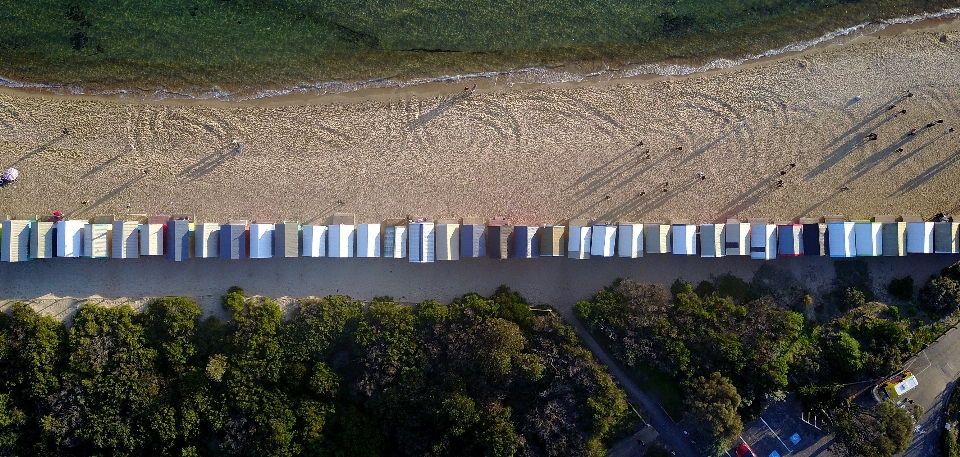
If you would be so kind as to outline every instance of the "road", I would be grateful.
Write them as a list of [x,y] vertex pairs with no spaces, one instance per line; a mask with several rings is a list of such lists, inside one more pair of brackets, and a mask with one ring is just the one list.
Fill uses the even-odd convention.
[[960,329],[954,327],[935,342],[907,363],[906,368],[911,370],[917,378],[919,383],[917,387],[907,393],[906,397],[913,400],[924,408],[924,412],[913,440],[906,451],[902,455],[906,457],[926,457],[939,455],[939,439],[941,415],[951,392],[953,384],[960,374]]

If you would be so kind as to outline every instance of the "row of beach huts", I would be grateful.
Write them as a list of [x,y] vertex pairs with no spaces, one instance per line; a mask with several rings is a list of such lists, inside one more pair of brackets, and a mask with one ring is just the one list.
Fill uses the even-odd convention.
[[834,257],[885,256],[960,252],[960,235],[957,222],[930,222],[911,217],[880,216],[868,221],[847,221],[840,217],[773,223],[766,219],[729,220],[725,223],[695,224],[674,220],[671,224],[594,223],[584,220],[572,220],[566,225],[512,225],[505,219],[476,219],[402,220],[356,224],[354,215],[338,214],[326,225],[302,225],[297,222],[260,222],[196,223],[191,216],[128,217],[121,221],[105,215],[89,220],[41,220],[37,218],[4,219],[0,225],[0,261],[13,262],[51,258],[135,258],[143,256],[163,256],[173,261],[201,258],[237,259],[282,257],[383,258],[405,259],[417,263],[487,257],[498,259],[550,257],[586,258],[603,257],[639,258],[648,253],[706,257],[749,256],[754,259],[773,259],[779,256],[825,256]]

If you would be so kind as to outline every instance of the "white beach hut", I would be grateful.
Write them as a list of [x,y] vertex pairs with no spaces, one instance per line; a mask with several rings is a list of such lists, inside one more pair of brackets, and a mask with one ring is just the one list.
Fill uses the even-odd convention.
[[960,223],[954,222],[936,222],[934,225],[934,253],[941,254],[954,254],[958,253],[958,227]]
[[353,224],[333,224],[328,227],[327,237],[328,241],[328,257],[337,258],[350,258],[355,256],[355,237],[356,229]]
[[274,244],[275,224],[267,223],[253,223],[248,226],[249,234],[249,258],[254,259],[261,259],[274,257]]
[[724,257],[726,254],[725,243],[726,237],[725,224],[701,224],[700,230],[701,257],[711,258]]
[[302,228],[302,235],[303,239],[302,252],[302,257],[326,257],[327,253],[327,226],[323,225],[304,225]]
[[66,257],[77,258],[82,256],[83,252],[83,246],[85,222],[78,220],[61,220],[56,223],[57,251],[56,257]]
[[460,225],[457,223],[435,223],[435,257],[437,261],[448,261],[460,259]]
[[114,221],[112,233],[112,258],[120,259],[129,258],[139,258],[139,221]]
[[695,256],[697,253],[697,243],[696,245],[697,226],[692,224],[674,224],[671,226],[672,236],[672,251],[674,255]]
[[627,258],[636,258],[643,257],[644,240],[642,224],[620,223],[617,229],[618,236],[617,243],[618,257]]
[[407,257],[407,226],[396,226],[392,225],[386,227],[384,231],[384,245],[383,256],[387,258],[392,258],[401,259]]
[[725,254],[728,256],[743,256],[750,255],[751,238],[750,225],[734,219],[728,220],[725,226]]
[[591,246],[590,253],[591,257],[613,257],[615,253],[617,230],[615,226],[609,225],[594,225],[592,229]]
[[934,247],[934,222],[907,222],[907,254],[926,254],[933,253]]
[[356,237],[357,243],[356,257],[361,258],[379,258],[381,253],[381,224],[364,223],[357,225],[357,233]]
[[30,236],[30,220],[3,220],[0,226],[0,234],[2,234],[0,245],[0,261],[7,262],[15,262],[28,261],[30,258],[29,254]]
[[34,259],[51,258],[54,256],[54,235],[55,231],[53,222],[37,221],[33,221],[31,225],[30,240],[30,258]]
[[91,258],[110,258],[112,225],[107,223],[90,223],[84,225],[84,236],[83,249],[84,257]]
[[671,252],[671,229],[670,225],[664,224],[644,224],[644,232],[645,252],[649,254],[667,254]]
[[830,222],[828,225],[829,251],[830,257],[841,258],[856,257],[855,231],[853,222]]
[[881,222],[861,221],[854,222],[856,252],[857,256],[880,256],[882,253],[882,226]]
[[408,231],[408,248],[409,252],[408,256],[410,263],[433,263],[435,260],[435,224],[432,222],[415,222],[409,224]]
[[568,233],[568,247],[567,245],[568,258],[575,259],[589,259],[591,254],[592,227],[588,226],[570,225]]
[[164,224],[155,222],[140,225],[140,255],[147,256],[154,256],[163,255],[164,251]]
[[219,236],[220,224],[212,223],[199,223],[195,225],[195,251],[194,256],[197,258],[215,258],[219,257]]
[[776,258],[777,241],[776,232],[776,225],[767,223],[750,223],[750,229],[751,237],[750,245],[751,259],[771,260]]

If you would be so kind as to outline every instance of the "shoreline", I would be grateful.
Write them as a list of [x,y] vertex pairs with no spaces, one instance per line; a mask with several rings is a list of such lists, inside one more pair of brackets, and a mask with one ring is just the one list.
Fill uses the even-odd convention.
[[[577,62],[547,67],[532,67],[463,75],[446,75],[406,80],[380,79],[368,81],[333,81],[298,84],[294,86],[223,92],[216,88],[190,88],[186,92],[123,88],[111,89],[104,93],[85,94],[81,88],[16,82],[0,76],[0,92],[31,97],[50,97],[66,99],[113,101],[124,103],[148,103],[164,105],[257,106],[277,106],[319,103],[344,103],[371,100],[395,100],[403,97],[433,95],[449,92],[450,86],[477,84],[482,91],[534,90],[545,87],[605,86],[618,84],[653,83],[660,81],[713,75],[804,56],[828,49],[850,45],[865,40],[938,30],[960,24],[960,6],[938,12],[860,24],[826,33],[817,38],[772,48],[759,54],[701,59],[678,59],[647,63],[627,63],[618,68],[608,68],[578,73]],[[547,75],[537,80],[537,74]]]

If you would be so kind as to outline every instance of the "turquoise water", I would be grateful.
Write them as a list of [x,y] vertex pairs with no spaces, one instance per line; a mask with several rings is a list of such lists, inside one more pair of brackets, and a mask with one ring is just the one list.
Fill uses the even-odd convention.
[[0,0],[0,77],[19,82],[79,86],[88,91],[167,88],[171,90],[277,88],[334,81],[404,80],[576,63],[583,71],[634,63],[753,54],[856,24],[937,11],[960,6],[960,1],[880,0],[876,1],[796,0],[411,0]]

